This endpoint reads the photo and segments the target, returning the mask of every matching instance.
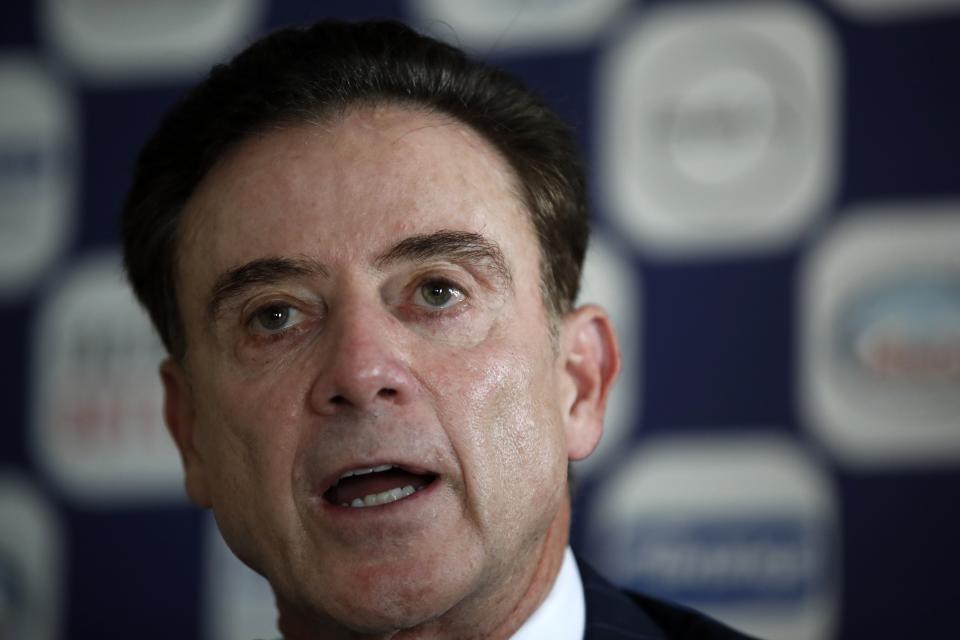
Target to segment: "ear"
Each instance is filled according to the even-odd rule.
[[[172,358],[166,358],[160,366],[160,374],[164,390],[164,419],[168,429],[179,451],[185,472],[185,484],[187,495],[197,505],[204,508],[212,507],[203,460],[194,444],[195,410],[193,392],[182,365]]]
[[[565,432],[568,456],[572,460],[584,459],[596,448],[602,434],[604,416],[608,394],[620,370],[620,353],[612,323],[604,310],[596,305],[585,305],[566,314],[562,321],[561,347],[565,368],[563,374],[567,379],[565,401]]]

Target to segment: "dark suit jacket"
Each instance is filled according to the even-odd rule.
[[[706,616],[693,610],[646,596],[621,590],[610,583],[581,559],[576,558],[584,589],[586,607],[586,619],[584,640],[756,640],[751,637],[737,632]]]
[[[646,596],[624,591],[611,584],[578,557],[578,565],[584,587],[586,606],[586,624],[584,640],[751,640],[750,637],[733,630],[710,618],[693,610]]]

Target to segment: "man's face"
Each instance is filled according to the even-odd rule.
[[[468,602],[494,601],[509,582],[527,580],[548,545],[566,544],[566,463],[594,445],[599,433],[581,435],[570,427],[569,413],[578,393],[569,373],[563,338],[552,338],[541,293],[538,244],[507,165],[478,135],[448,119],[393,107],[357,110],[325,127],[279,128],[247,141],[220,161],[187,204],[179,247],[178,288],[189,348],[183,365],[165,364],[168,421],[185,456],[189,492],[196,502],[212,507],[224,537],[238,556],[270,580],[282,605],[371,631],[418,623],[453,611]],[[344,475],[389,466],[387,471]]]

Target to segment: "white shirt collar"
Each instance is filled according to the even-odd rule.
[[[585,629],[585,599],[582,581],[572,550],[567,546],[560,570],[551,589],[546,598],[516,633],[512,636],[510,640],[540,640],[547,638],[554,640],[582,640]]]

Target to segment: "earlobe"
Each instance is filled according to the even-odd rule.
[[[566,377],[569,382],[566,403],[565,424],[568,456],[572,461],[585,458],[597,447],[603,430],[603,422],[608,394],[620,370],[620,353],[612,323],[604,310],[596,305],[585,305],[568,313],[563,320],[563,343]]]
[[[211,502],[202,457],[195,447],[195,410],[193,393],[182,366],[172,358],[166,358],[160,366],[160,374],[164,391],[164,420],[178,450],[184,467],[186,491],[191,501],[203,508],[210,508]]]

